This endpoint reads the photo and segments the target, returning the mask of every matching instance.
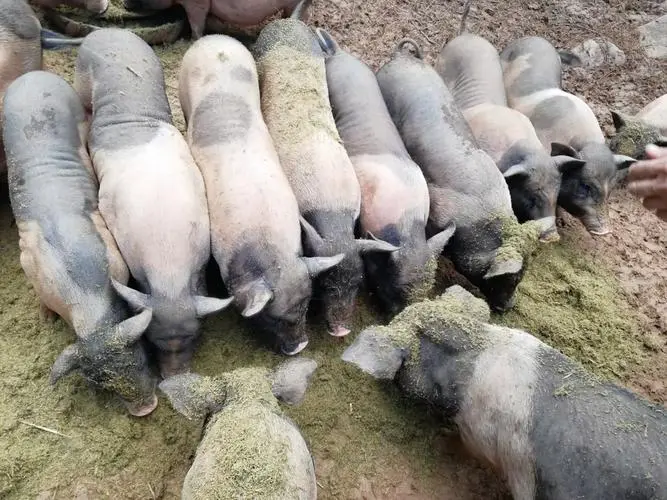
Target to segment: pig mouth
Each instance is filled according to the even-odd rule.
[[[147,404],[139,404],[133,403],[123,400],[124,403],[127,409],[130,414],[136,417],[143,417],[148,415],[153,412],[156,408],[158,404],[158,400],[157,396],[154,392],[151,401]]]
[[[608,225],[607,218],[597,210],[591,210],[591,212],[585,213],[580,219],[585,228],[591,235],[598,236],[603,236],[611,233],[611,230]]]
[[[280,348],[281,352],[285,355],[290,356],[296,355],[305,349],[309,342],[310,341],[306,340],[298,343],[283,343]]]

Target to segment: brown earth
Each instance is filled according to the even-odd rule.
[[[76,376],[51,389],[47,385],[49,367],[56,355],[74,338],[61,321],[52,326],[39,321],[35,293],[28,288],[19,266],[16,232],[4,197],[0,214],[0,267],[3,286],[0,292],[0,412],[0,497],[11,499],[36,498],[119,499],[177,498],[181,483],[197,445],[199,426],[175,414],[164,397],[154,415],[140,420],[128,417],[113,398],[93,392]],[[402,399],[395,389],[371,382],[337,360],[343,347],[313,330],[309,352],[321,365],[303,406],[289,411],[302,430],[315,456],[321,499],[484,499],[509,498],[505,486],[485,467],[466,454],[456,436],[426,408]],[[664,282],[667,277],[666,226],[621,188],[611,196],[612,235],[595,239],[586,234],[575,220],[567,219],[559,249],[535,259],[533,266],[546,266],[545,259],[563,256],[573,263],[585,258],[585,265],[573,265],[571,274],[585,274],[587,279],[619,299],[600,310],[626,329],[630,350],[619,349],[616,358],[633,353],[632,359],[611,359],[608,370],[618,379],[656,402],[667,403],[667,311]],[[666,10],[654,2],[631,0],[529,0],[525,1],[475,0],[467,28],[484,36],[501,48],[511,39],[526,35],[544,35],[560,48],[572,47],[589,38],[610,40],[624,51],[628,60],[622,67],[571,68],[565,74],[566,89],[583,95],[610,133],[609,108],[633,112],[667,91],[666,64],[647,59],[639,48],[636,27]],[[431,62],[442,45],[457,33],[462,6],[460,2],[427,0],[314,0],[309,24],[327,28],[341,45],[378,69],[402,37],[417,39]],[[246,364],[275,364],[279,359],[258,347],[233,312],[206,323],[204,341],[195,358],[195,369],[210,375]],[[177,71],[188,42],[181,41],[172,46],[156,48],[164,63],[168,93],[178,127],[184,128],[177,97]],[[45,66],[71,80],[75,51],[47,54]],[[595,371],[595,361],[546,329],[536,333]],[[525,308],[532,288],[539,284],[540,269],[535,269],[520,292],[518,309]],[[355,330],[378,319],[365,307],[360,307]],[[63,437],[30,427],[26,422],[46,426],[69,436]],[[521,313],[501,320],[524,328]],[[564,272],[555,279],[570,287],[574,282]],[[604,347],[591,345],[598,354]],[[578,341],[588,339],[586,330]]]

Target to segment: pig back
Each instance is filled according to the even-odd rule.
[[[263,29],[254,48],[259,74],[262,98],[262,110],[282,165],[297,199],[302,214],[325,210],[351,211],[355,218],[359,213],[360,189],[351,163],[340,138],[329,102],[324,55],[313,32],[301,21],[287,19],[273,22]]]
[[[128,148],[150,142],[162,124],[172,125],[172,117],[166,94],[164,78],[161,64],[157,56],[148,44],[129,30],[113,28],[105,28],[93,32],[86,37],[80,47],[77,59],[74,85],[86,108],[92,111],[93,117],[89,139],[91,153],[100,148],[108,150]]]
[[[388,112],[374,73],[367,65],[356,57],[339,48],[334,55],[326,59],[326,71],[329,96],[335,119],[336,125],[348,154],[352,157],[363,155],[378,155],[389,154],[401,158],[409,158],[409,155],[397,130]]]
[[[482,217],[492,212],[511,215],[511,203],[508,189],[502,175],[490,157],[478,148],[470,128],[462,114],[455,104],[452,95],[434,69],[412,56],[400,54],[378,71],[377,78],[389,111],[400,132],[408,152],[424,173],[427,181],[432,187],[447,191],[446,210],[452,217],[473,205],[479,208],[473,211]]]
[[[215,498],[260,498],[268,500],[281,500],[286,499],[315,500],[317,489],[312,459],[304,439],[294,424],[283,416],[275,405],[246,401],[229,404],[220,412],[214,415],[197,450],[195,459],[185,478],[182,493],[183,500],[207,500]]]
[[[116,273],[115,278],[127,283],[127,269],[97,210],[97,184],[82,155],[85,151],[80,126],[85,120],[84,110],[77,95],[70,85],[57,75],[40,70],[22,76],[8,89],[5,99],[4,119],[7,125],[3,132],[7,153],[11,205],[18,224],[22,239],[29,248],[21,247],[24,252],[47,252],[49,257],[36,254],[37,266],[58,267],[58,269],[41,269],[40,273],[63,273],[55,282],[66,302],[72,303],[71,296],[81,290],[98,291],[109,287],[109,272]],[[34,249],[30,244],[36,237],[38,242],[44,240],[48,245],[38,244]]]
[[[562,70],[560,57],[554,46],[544,38],[532,36],[521,38],[510,43],[500,54],[501,63],[503,68],[504,80],[509,105],[513,107],[518,99],[543,90],[562,88]]]
[[[435,65],[436,70],[451,91],[457,105],[462,111],[481,104],[494,104],[500,106],[507,106],[507,102],[503,78],[503,73],[498,52],[492,44],[482,37],[471,34],[464,34],[455,38],[444,46],[437,59]]]

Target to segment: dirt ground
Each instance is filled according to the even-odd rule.
[[[91,390],[79,376],[73,376],[51,388],[47,376],[54,359],[75,337],[61,322],[45,323],[38,317],[37,302],[19,267],[16,227],[12,225],[6,193],[0,193],[0,339],[0,499],[178,499],[180,485],[195,452],[202,422],[190,422],[174,412],[163,396],[155,413],[145,419],[130,418],[113,397]],[[667,236],[665,224],[643,209],[639,202],[620,188],[611,196],[611,236],[591,238],[576,221],[567,218],[560,243],[537,254],[520,288],[517,309],[496,321],[528,329],[597,373],[613,377],[656,402],[667,403],[667,308],[664,295],[667,275]],[[393,387],[375,383],[340,361],[341,352],[363,326],[380,321],[364,303],[359,306],[353,335],[339,342],[330,338],[313,323],[308,354],[321,364],[303,406],[286,410],[300,427],[315,457],[320,499],[509,499],[506,488],[491,471],[467,455],[451,429],[427,408],[403,399]],[[647,59],[641,51],[636,27],[667,11],[656,2],[632,0],[474,0],[467,28],[486,37],[500,49],[512,39],[526,35],[543,35],[560,48],[570,48],[589,38],[610,40],[624,51],[628,61],[621,67],[571,68],[565,74],[565,87],[588,100],[609,134],[612,130],[609,109],[633,112],[667,91],[667,63]],[[431,62],[442,45],[457,33],[462,5],[459,1],[429,0],[314,0],[309,24],[327,28],[340,44],[377,70],[403,36],[418,40]],[[196,355],[193,369],[208,376],[236,367],[255,364],[274,365],[281,359],[260,347],[233,311],[205,322],[203,342]],[[180,41],[171,46],[155,48],[164,64],[167,89],[177,126],[184,128],[177,97],[177,71],[188,41]],[[46,54],[45,66],[71,81],[75,51]],[[61,434],[36,429],[33,424],[49,428]]]

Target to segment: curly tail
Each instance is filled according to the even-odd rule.
[[[472,1],[473,0],[466,0],[464,6],[460,25],[458,35],[462,35],[466,30],[466,26],[467,18],[470,12]]]
[[[403,38],[397,45],[396,52],[402,51],[407,44],[411,45],[414,51],[414,55],[419,59],[423,59],[423,54],[421,49],[417,42],[412,39],[408,38]]]
[[[76,46],[80,46],[84,39],[85,38],[69,38],[59,33],[42,28],[40,34],[41,47],[45,50],[59,50]]]
[[[334,56],[338,49],[338,45],[328,32],[322,28],[316,28],[315,33],[321,48],[327,56]]]

